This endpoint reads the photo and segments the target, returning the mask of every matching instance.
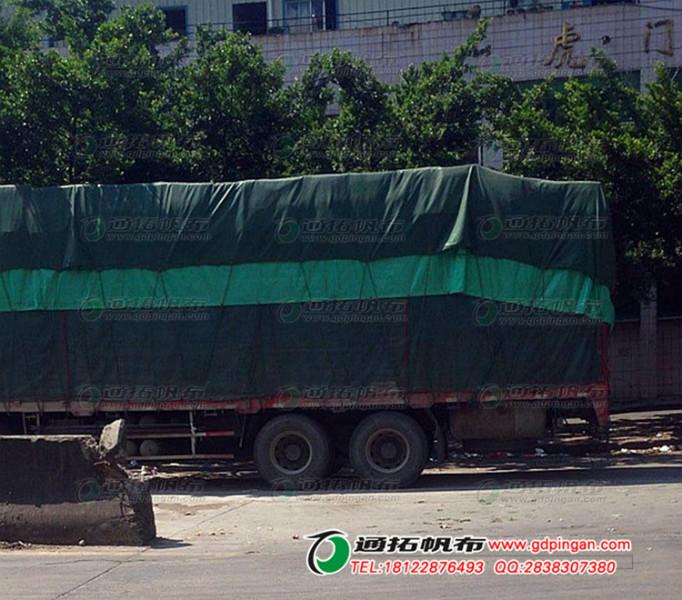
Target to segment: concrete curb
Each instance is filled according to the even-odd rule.
[[[151,496],[147,485],[131,479],[115,459],[90,436],[0,436],[0,540],[10,542],[23,542],[43,544],[134,545],[146,545],[157,536]]]

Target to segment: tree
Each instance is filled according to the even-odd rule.
[[[657,67],[657,79],[647,86],[648,90],[640,99],[643,128],[642,152],[646,155],[649,167],[648,179],[654,186],[656,196],[641,216],[650,219],[653,226],[646,231],[646,237],[638,236],[632,247],[631,253],[636,264],[647,271],[659,283],[679,285],[682,274],[682,198],[682,87],[674,81],[670,72],[660,63]]]
[[[95,180],[136,182],[173,178],[177,139],[173,134],[173,124],[170,114],[174,108],[183,72],[183,63],[188,53],[187,42],[166,28],[164,14],[150,7],[142,6],[133,9],[124,8],[119,16],[101,24],[83,56],[85,67],[92,79],[93,103],[97,105],[98,129],[83,136],[80,146],[84,179]]]
[[[284,69],[280,62],[266,63],[260,47],[252,43],[248,35],[235,33],[200,30],[198,34],[197,58],[184,68],[172,117],[174,134],[178,140],[176,160],[184,178],[195,180],[232,180],[264,177],[276,174],[274,155],[286,126],[283,83]]]
[[[475,160],[478,147],[486,138],[485,124],[492,114],[503,110],[510,104],[516,89],[508,78],[488,73],[481,74],[468,62],[480,52],[479,46],[484,39],[488,21],[482,21],[462,45],[441,59],[408,68],[396,86],[390,86],[379,81],[365,61],[337,49],[328,54],[313,56],[300,81],[292,86],[292,118],[301,132],[294,138],[288,163],[289,172],[335,172],[459,164]]]
[[[649,94],[643,95],[624,81],[613,63],[598,52],[595,56],[598,67],[587,79],[570,79],[562,87],[546,81],[524,91],[509,110],[495,118],[494,129],[504,153],[504,169],[512,173],[555,179],[593,180],[602,182],[611,207],[618,262],[619,294],[645,295],[653,282],[662,280],[681,266],[679,236],[681,204],[679,171],[681,111],[680,90],[663,70],[659,70],[657,82],[649,86]]]
[[[491,73],[480,73],[468,61],[479,53],[489,22],[483,19],[460,47],[450,55],[445,55],[439,60],[410,66],[403,74],[395,90],[395,109],[402,133],[399,154],[401,163],[407,167],[438,165],[453,165],[477,161],[478,146],[486,142],[486,122],[508,107],[517,93],[510,79]]]
[[[293,85],[290,92],[291,122],[294,126],[291,131],[289,153],[285,168],[292,173],[318,173],[377,170],[397,167],[398,131],[389,86],[379,81],[365,61],[335,48],[331,53],[314,55],[300,81]]]
[[[114,0],[17,0],[19,6],[31,11],[34,15],[42,17],[42,29],[45,34],[55,41],[65,41],[72,52],[83,52],[94,38],[98,29],[108,18],[115,6]]]
[[[148,7],[125,9],[117,18],[102,21],[96,11],[93,18],[97,25],[87,43],[65,53],[33,47],[23,48],[17,44],[6,51],[2,66],[6,84],[0,102],[0,153],[1,179],[8,182],[44,185],[93,181],[110,183],[149,180],[163,177],[166,172],[168,139],[163,115],[172,95],[169,91],[185,52],[183,43],[162,58],[158,49],[173,40],[161,13]],[[66,23],[71,23],[68,13]]]
[[[7,183],[31,183],[39,185],[69,183],[77,130],[91,120],[92,114],[86,74],[76,61],[66,59],[55,52],[42,53],[36,49],[24,54],[16,54],[4,62],[5,73],[10,82],[0,100],[0,127],[2,131],[0,158],[0,177]]]
[[[31,17],[31,11],[16,4],[10,0],[0,0],[0,63],[13,54],[19,52],[24,51],[36,46],[40,36],[40,29]]]

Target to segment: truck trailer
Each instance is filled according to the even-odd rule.
[[[93,433],[120,416],[128,422],[128,455],[137,460],[254,461],[261,475],[272,484],[321,479],[348,462],[360,478],[408,486],[431,460],[443,460],[449,444],[480,439],[508,440],[545,437],[565,417],[581,417],[596,435],[608,431],[607,335],[615,316],[609,293],[613,285],[614,253],[609,213],[601,186],[594,182],[555,182],[512,176],[475,165],[220,183],[166,183],[46,187],[0,186],[0,433]]]

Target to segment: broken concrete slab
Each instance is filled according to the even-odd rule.
[[[156,530],[151,496],[147,484],[131,479],[125,470],[91,436],[0,436],[0,540],[7,542],[22,542],[46,544],[133,545],[145,545],[155,538]],[[118,433],[112,432],[112,439],[117,439]],[[104,448],[112,448],[108,441]]]
[[[118,419],[104,427],[101,433],[99,443],[99,447],[103,454],[108,457],[122,456],[125,451],[126,441],[126,425],[124,419]]]

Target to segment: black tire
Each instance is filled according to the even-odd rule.
[[[317,480],[326,476],[329,471],[331,460],[331,449],[329,437],[321,426],[311,418],[301,415],[289,414],[276,417],[266,423],[256,436],[254,447],[254,459],[259,472],[268,483],[288,489],[295,487],[306,481]]]
[[[128,457],[138,456],[139,452],[139,446],[135,441],[131,440],[127,440],[125,447],[125,456]]]
[[[412,484],[420,475],[428,458],[428,446],[425,434],[421,426],[411,417],[402,413],[386,411],[371,415],[362,420],[353,433],[350,442],[350,462],[359,477],[388,484],[392,484],[402,487]]]
[[[142,457],[149,457],[160,456],[164,454],[164,449],[163,442],[153,439],[145,439],[140,443],[138,451]]]

